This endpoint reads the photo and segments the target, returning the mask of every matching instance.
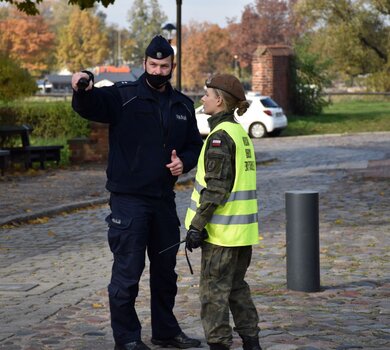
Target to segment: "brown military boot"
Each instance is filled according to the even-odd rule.
[[[257,336],[253,337],[245,336],[241,336],[241,337],[243,341],[243,350],[262,350],[262,349],[259,343],[259,339]]]

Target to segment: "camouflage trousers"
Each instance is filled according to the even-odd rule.
[[[252,253],[252,246],[236,247],[223,247],[204,242],[202,249],[200,287],[201,315],[202,324],[205,332],[206,339],[208,344],[217,343],[230,347],[232,343],[232,330],[229,320],[229,309],[231,312],[235,326],[234,330],[241,336],[258,336],[259,330],[258,324],[259,320],[256,308],[252,300],[248,284],[244,280],[247,269],[250,264]]]

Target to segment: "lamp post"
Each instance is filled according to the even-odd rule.
[[[172,32],[176,30],[176,28],[173,24],[169,23],[168,23],[162,27],[162,30],[167,32],[167,39],[170,45],[171,44],[172,44],[173,35]]]
[[[118,54],[117,63],[118,67],[121,66],[122,62],[121,45],[121,33],[119,29],[118,32]]]
[[[233,65],[234,73],[236,77],[241,78],[241,76],[240,61],[238,59],[238,55],[234,55]]]
[[[176,23],[177,27],[176,29],[177,47],[177,60],[176,58],[177,64],[177,71],[176,86],[177,90],[181,91],[181,38],[181,12],[182,0],[176,0],[177,8],[177,19]]]

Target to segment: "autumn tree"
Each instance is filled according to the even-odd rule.
[[[20,67],[20,63],[11,58],[3,53],[0,53],[0,101],[9,101],[17,99],[21,97],[33,95],[37,88],[35,81],[29,72],[25,69]]]
[[[372,0],[340,0],[336,2],[331,2],[324,0],[305,0],[298,3],[297,10],[300,15],[308,20],[311,27],[312,44],[309,50],[320,53],[324,57],[332,59],[332,71],[354,79],[356,76],[364,75],[368,77],[368,82],[375,90],[390,91],[390,65],[389,61],[390,47],[390,1]]]
[[[6,2],[13,5],[20,11],[25,13],[29,15],[35,15],[39,14],[39,5],[45,1],[43,0],[34,0],[36,1],[28,0],[0,0],[2,2]],[[114,4],[115,0],[67,0],[69,4],[74,5],[78,5],[82,9],[86,9],[91,8],[95,6],[95,4],[101,3],[105,7],[111,4]]]
[[[107,15],[102,11],[100,11],[95,5],[93,12],[100,21],[107,36],[108,44],[108,63],[117,65],[123,62],[123,52],[126,52],[128,46],[129,46],[128,42],[129,32],[125,29],[119,29],[116,24],[110,25],[106,23]],[[68,4],[68,0],[47,0],[40,4],[38,8],[40,13],[45,17],[53,32],[60,34],[63,30],[63,28],[67,26],[70,20],[71,14],[75,7]],[[118,57],[119,54],[122,57]]]
[[[143,60],[146,48],[152,38],[156,35],[161,34],[161,30],[163,23],[167,21],[167,17],[160,8],[157,0],[135,0],[131,8],[128,13],[129,29],[130,34],[129,39],[129,43],[133,43],[133,46],[130,51],[131,53],[131,57],[125,57],[136,64],[141,64]]]
[[[389,16],[390,14],[390,1],[388,0],[372,0],[372,3],[374,7],[377,11],[383,15],[385,15]]]
[[[75,7],[68,4],[68,0],[45,0],[45,2],[42,2],[38,7],[39,12],[45,19],[52,31],[57,34],[59,30],[68,24],[70,19],[71,14]]]
[[[206,23],[199,23],[194,22],[183,28],[182,65],[182,79],[183,87],[187,89],[201,89],[204,85],[205,81],[211,74],[220,73],[225,73],[232,69],[233,55],[231,48],[233,46],[230,37],[229,30],[221,28],[217,25]]]
[[[16,60],[34,76],[40,76],[43,72],[47,71],[50,59],[50,53],[54,46],[54,35],[49,29],[44,19],[39,15],[32,17],[26,15],[15,10],[11,10],[6,18],[0,21],[0,52],[13,59]]]
[[[7,18],[9,14],[9,9],[10,11],[9,7],[5,6],[1,6],[0,9],[0,21],[7,19]]]
[[[252,59],[253,53],[259,45],[281,44],[292,45],[296,37],[302,33],[303,29],[301,25],[295,21],[294,6],[297,0],[255,0],[253,4],[246,6],[242,14],[239,26],[230,24],[229,28],[233,39],[236,52],[239,57],[243,67],[250,67]]]
[[[76,8],[72,13],[69,24],[60,31],[59,41],[59,45],[57,49],[57,59],[59,64],[74,72],[85,68],[102,64],[108,55],[107,44],[107,37],[104,31],[100,20],[90,11],[82,11]]]

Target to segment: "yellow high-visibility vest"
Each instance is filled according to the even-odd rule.
[[[205,150],[208,139],[214,132],[221,129],[227,132],[234,141],[236,147],[235,162],[235,178],[233,187],[229,196],[222,205],[219,205],[215,211],[209,223],[205,227],[208,233],[208,238],[206,241],[216,245],[229,247],[253,245],[258,243],[258,210],[256,188],[256,163],[253,143],[245,131],[240,124],[229,122],[223,122],[216,127],[209,135],[204,144],[199,157],[194,189],[191,198],[191,203],[186,215],[185,225],[188,229],[200,203],[200,193],[206,187],[205,176]]]

